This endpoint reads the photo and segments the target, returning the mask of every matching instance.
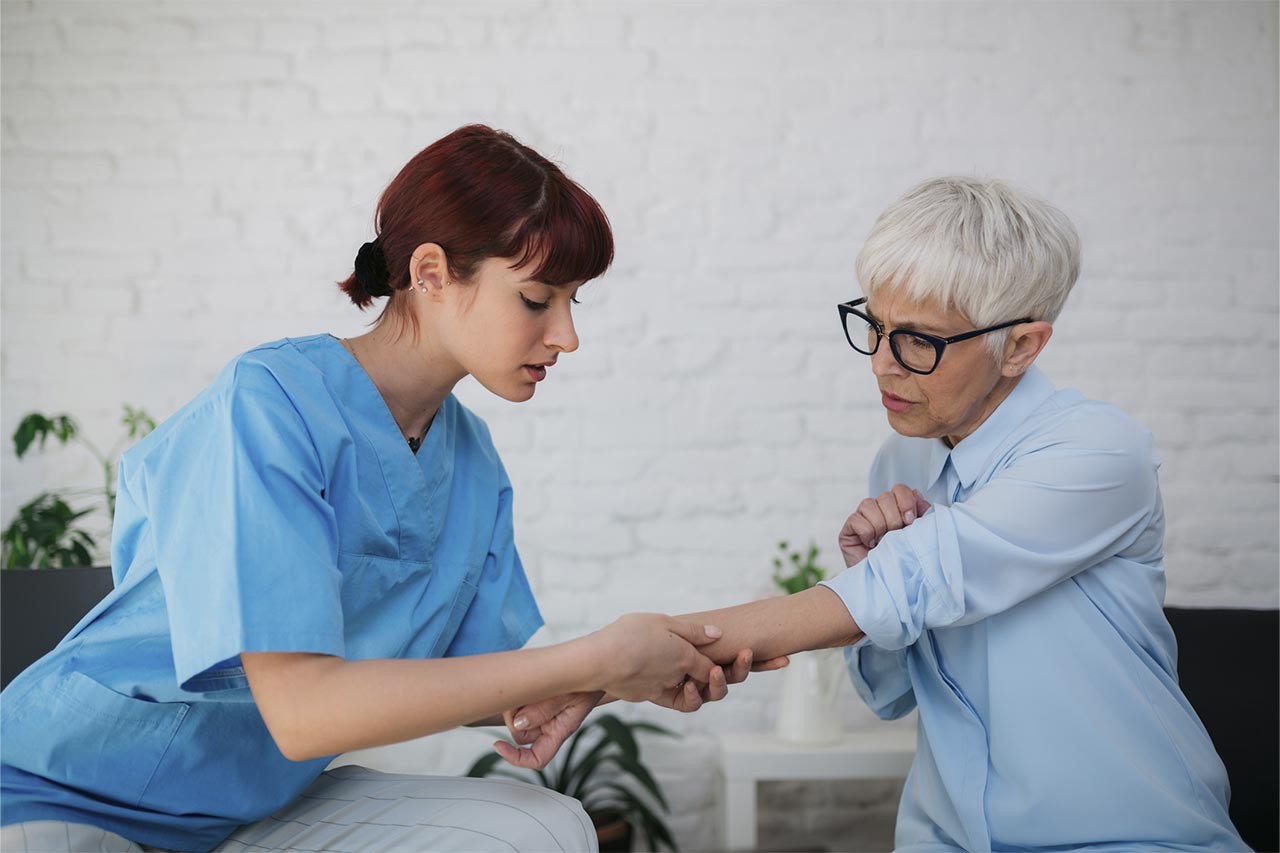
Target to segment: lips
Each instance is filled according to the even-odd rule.
[[[536,382],[542,381],[546,377],[547,371],[549,364],[527,365],[523,366],[525,370],[531,379]]]
[[[893,412],[901,413],[906,411],[916,404],[912,401],[908,400],[889,393],[882,390],[882,403],[885,408]]]

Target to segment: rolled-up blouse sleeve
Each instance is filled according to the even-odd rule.
[[[1147,528],[1150,516],[1159,510],[1155,461],[1148,433],[1132,428],[1114,430],[1104,436],[1066,428],[1051,441],[1018,455],[967,499],[949,506],[936,506],[909,527],[888,533],[870,554],[829,582],[872,643],[884,649],[902,649],[914,643],[926,629],[968,624],[1005,610],[1134,545]]]
[[[907,664],[906,653],[904,649],[885,649],[872,644],[866,636],[852,646],[846,647],[844,651],[845,660],[854,686],[859,695],[873,712],[882,719],[889,720],[898,719],[916,708],[916,700]]]
[[[197,675],[227,666],[243,651],[278,651],[344,654],[341,578],[337,564],[337,530],[333,509],[325,500],[325,481],[319,455],[298,412],[268,374],[250,368],[251,374],[194,410],[128,473],[142,488],[155,539],[156,562],[164,591],[178,683],[188,690]]]
[[[510,650],[522,647],[543,623],[514,542],[512,513],[513,491],[507,473],[499,461],[500,488],[492,540],[478,583],[477,592],[445,654],[455,656]]]

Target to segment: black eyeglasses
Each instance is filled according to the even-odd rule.
[[[905,369],[916,374],[927,375],[935,371],[947,345],[959,342],[1022,323],[1033,322],[1030,318],[1015,320],[945,338],[920,332],[897,329],[887,333],[879,322],[857,309],[867,301],[866,297],[837,305],[848,343],[857,351],[870,356],[877,351],[883,337],[888,336],[891,351],[896,361]]]

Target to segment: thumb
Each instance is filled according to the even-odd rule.
[[[722,632],[717,626],[691,623],[671,618],[669,627],[670,631],[696,647],[706,645],[713,642],[722,636]]]
[[[509,712],[509,725],[513,730],[522,732],[537,730],[557,716],[571,701],[569,697],[563,696],[543,700],[521,707]]]
[[[932,507],[931,503],[925,499],[923,495],[917,490],[913,489],[913,493],[915,498],[917,516],[922,515]]]
[[[533,749],[522,749],[504,741],[494,742],[494,749],[507,763],[517,767],[534,770],[538,770],[545,766],[545,763]]]

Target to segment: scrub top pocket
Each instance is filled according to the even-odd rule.
[[[5,715],[5,762],[21,769],[112,801],[136,807],[191,707],[181,702],[160,703],[125,696],[76,671],[40,680]],[[23,735],[31,727],[58,730],[62,736],[55,739]]]
[[[468,577],[463,579],[459,585],[451,607],[449,611],[448,620],[442,632],[435,640],[430,649],[425,656],[433,658],[444,656],[471,604],[475,598],[478,591],[478,587],[472,578],[477,576],[481,568],[477,567]]]

